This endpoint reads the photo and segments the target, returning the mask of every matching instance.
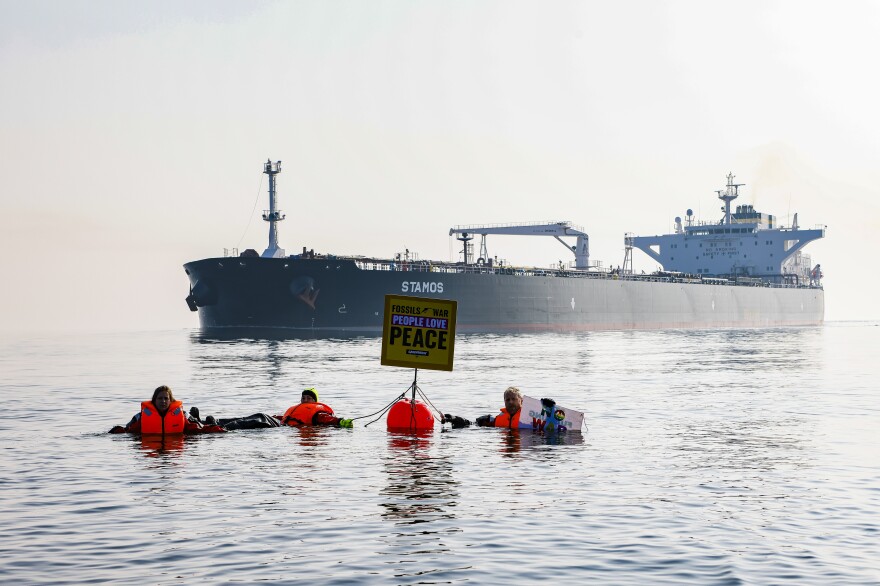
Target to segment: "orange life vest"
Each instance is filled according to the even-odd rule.
[[[313,419],[316,413],[323,412],[333,415],[333,409],[323,403],[315,402],[301,403],[289,408],[285,413],[281,421],[287,425],[296,427],[312,425]]]
[[[187,419],[181,401],[175,401],[171,403],[164,416],[159,413],[151,401],[144,401],[141,405],[141,434],[159,434],[163,435],[176,434],[183,434]]]
[[[514,414],[512,418],[507,411],[506,408],[501,408],[501,414],[495,417],[494,423],[495,427],[506,427],[512,429],[517,429],[519,426],[519,421],[522,410],[522,408]]]

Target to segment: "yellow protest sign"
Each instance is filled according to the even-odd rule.
[[[452,371],[453,365],[457,301],[394,295],[386,295],[383,326],[381,365]]]

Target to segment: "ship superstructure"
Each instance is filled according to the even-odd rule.
[[[631,243],[661,265],[664,270],[703,277],[732,278],[750,277],[772,282],[794,281],[798,283],[812,280],[816,285],[821,273],[819,266],[809,269],[810,257],[801,254],[803,247],[810,242],[824,237],[826,228],[802,229],[798,227],[796,213],[791,227],[779,227],[773,215],[758,212],[752,205],[739,205],[731,212],[731,202],[739,196],[739,188],[745,185],[735,183],[732,172],[727,178],[726,189],[717,191],[718,196],[724,203],[724,215],[718,223],[696,223],[692,211],[688,208],[684,224],[681,217],[675,217],[675,233],[665,235],[633,237]]]

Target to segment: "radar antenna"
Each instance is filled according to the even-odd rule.
[[[462,254],[463,258],[462,262],[466,265],[472,264],[473,260],[473,246],[471,242],[475,236],[466,232],[462,232],[455,238],[463,244]]]
[[[737,184],[733,183],[734,176],[731,171],[727,177],[727,183],[726,190],[716,190],[719,199],[721,199],[725,204],[724,210],[725,214],[723,224],[730,225],[732,222],[731,218],[730,202],[739,197],[738,188],[746,184]]]

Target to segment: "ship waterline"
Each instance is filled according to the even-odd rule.
[[[385,294],[399,294],[456,300],[459,307],[457,329],[464,332],[587,331],[592,330],[787,326],[818,325],[824,320],[824,290],[815,287],[717,284],[674,276],[644,276],[545,270],[522,271],[506,269],[452,272],[455,266],[418,265],[426,270],[382,264],[394,270],[361,269],[357,260],[336,258],[314,259],[216,258],[191,262],[184,266],[189,276],[202,327],[277,327],[308,330],[381,331]]]

